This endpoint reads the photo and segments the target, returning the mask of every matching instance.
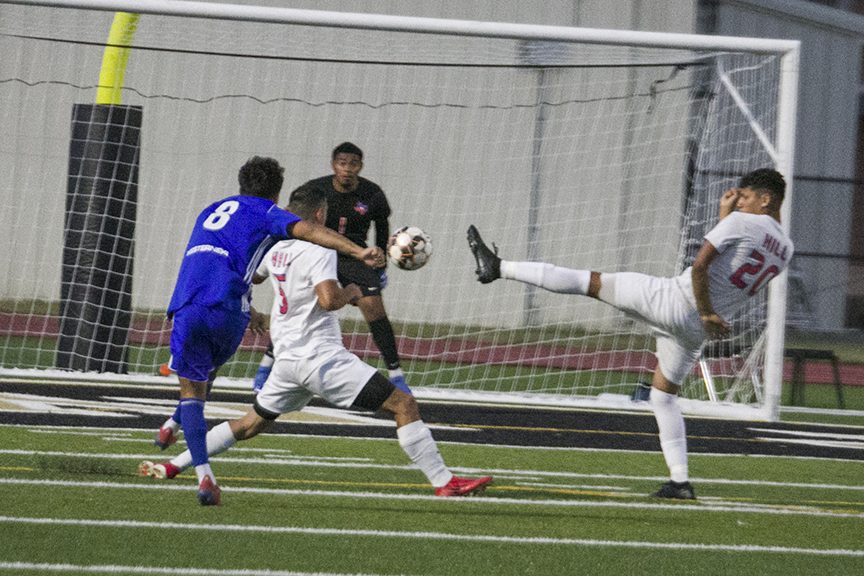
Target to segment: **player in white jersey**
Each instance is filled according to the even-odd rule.
[[[270,277],[276,295],[272,309],[270,327],[275,360],[270,374],[257,396],[254,406],[244,417],[217,425],[207,435],[207,452],[212,456],[230,448],[236,441],[249,439],[266,429],[279,415],[300,410],[316,395],[341,408],[382,409],[392,414],[396,422],[399,444],[428,478],[438,496],[463,496],[480,492],[491,483],[492,478],[466,479],[454,476],[445,465],[429,429],[421,419],[417,403],[413,396],[395,387],[389,380],[344,347],[337,311],[347,304],[355,304],[363,294],[357,285],[351,284],[343,288],[338,284],[336,252],[305,241],[291,239],[277,243],[264,258],[255,275],[254,282],[259,283]],[[292,192],[289,207],[292,213],[308,221],[323,224],[327,213],[327,195],[319,189],[304,185]],[[171,479],[193,462],[188,451],[167,463],[142,462],[139,469],[140,475]]]
[[[607,273],[563,268],[539,262],[515,262],[502,260],[484,244],[474,225],[468,229],[468,242],[478,266],[476,272],[481,283],[489,283],[498,278],[517,280],[555,292],[589,296],[608,303],[651,326],[656,336],[658,365],[653,376],[650,400],[657,421],[661,447],[672,478],[651,496],[664,498],[696,499],[688,474],[685,425],[677,400],[680,385],[697,364],[704,340],[722,338],[730,334],[729,320],[758,292],[787,267],[794,250],[792,242],[780,226],[780,209],[785,193],[785,182],[781,174],[771,169],[761,169],[745,174],[737,188],[727,191],[720,200],[720,222],[707,234],[692,266],[675,278],[662,278],[631,272]]]

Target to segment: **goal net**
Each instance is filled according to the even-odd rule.
[[[431,236],[435,253],[426,267],[408,273],[391,266],[384,298],[409,384],[421,398],[640,407],[629,398],[637,383],[649,380],[654,367],[652,333],[609,306],[586,298],[553,294],[513,282],[477,283],[465,231],[473,223],[504,259],[542,261],[573,268],[673,276],[690,264],[705,232],[717,222],[719,196],[749,170],[770,165],[789,172],[794,106],[787,62],[795,43],[384,17],[180,2],[157,3],[163,14],[133,0],[105,3],[141,16],[127,38],[120,104],[95,106],[106,59],[115,14],[72,0],[37,2],[1,0],[0,15],[0,97],[2,101],[0,256],[0,368],[6,375],[95,372],[122,379],[156,378],[169,357],[170,323],[164,317],[191,227],[202,208],[237,191],[237,170],[251,155],[272,156],[287,168],[283,195],[309,179],[330,174],[330,151],[342,141],[353,141],[365,151],[363,176],[382,186],[392,206],[391,229],[414,224]],[[784,313],[770,312],[771,302],[784,307],[785,287],[781,278],[771,294],[735,319],[732,339],[707,347],[701,367],[684,384],[685,411],[767,415],[777,403]],[[346,345],[369,362],[384,367],[362,318],[354,308],[341,312]],[[250,334],[220,376],[251,380],[268,341]],[[266,284],[256,288],[252,305],[268,313],[272,297]]]

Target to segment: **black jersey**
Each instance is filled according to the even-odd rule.
[[[375,222],[375,244],[386,252],[389,235],[389,218],[391,211],[385,195],[381,188],[370,180],[360,177],[357,189],[348,193],[341,193],[334,188],[331,175],[310,180],[307,184],[326,192],[328,199],[328,213],[325,226],[343,235],[360,246],[366,247],[370,225]]]

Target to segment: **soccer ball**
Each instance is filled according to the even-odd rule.
[[[388,255],[401,270],[416,270],[424,266],[428,261],[432,253],[432,246],[430,238],[419,228],[415,226],[405,226],[395,231],[388,240],[387,249]]]

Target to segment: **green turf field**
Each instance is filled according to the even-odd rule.
[[[510,575],[755,574],[864,574],[864,462],[776,457],[691,455],[691,473],[700,500],[696,503],[658,501],[646,497],[665,479],[666,469],[659,453],[621,452],[440,444],[447,465],[460,475],[494,474],[496,483],[482,497],[461,499],[436,499],[422,474],[412,466],[396,441],[265,435],[239,445],[212,462],[223,489],[223,507],[202,509],[196,501],[194,471],[171,481],[137,477],[137,463],[144,458],[159,460],[150,431],[0,426],[0,574],[216,574]]]

